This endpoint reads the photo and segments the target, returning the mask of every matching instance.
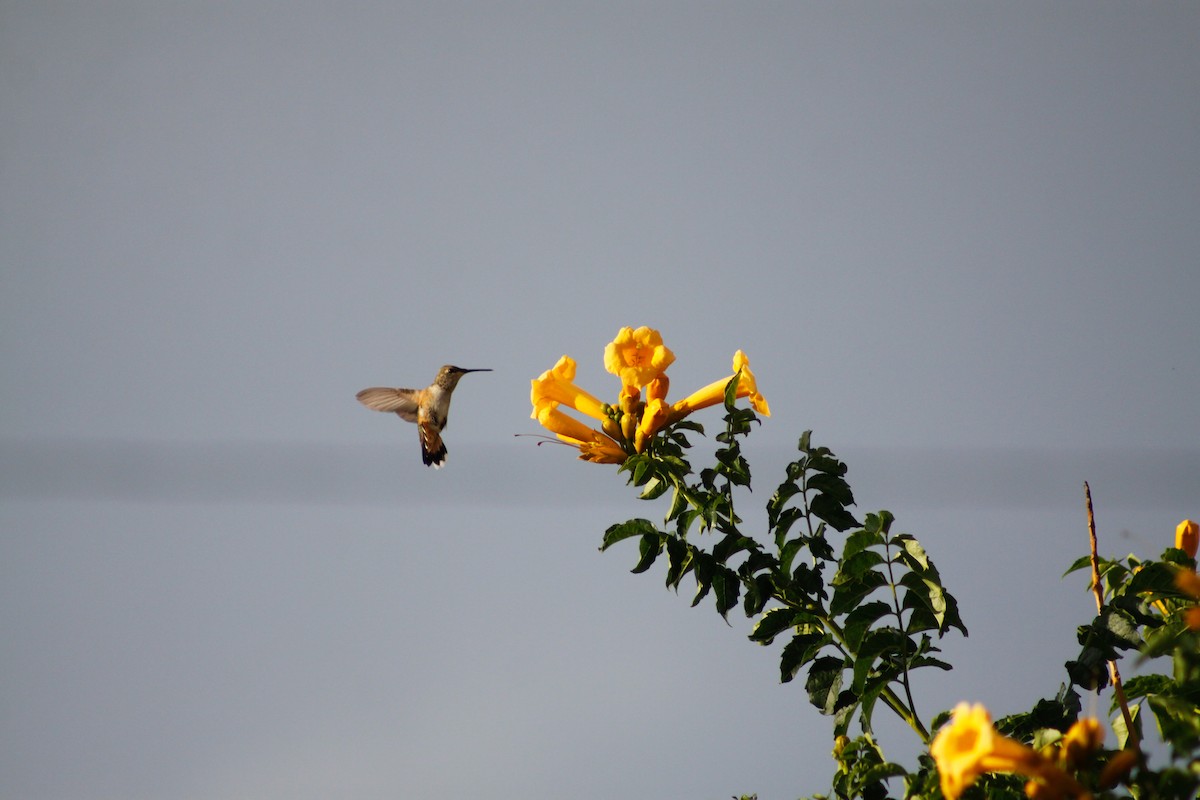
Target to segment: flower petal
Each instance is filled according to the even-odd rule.
[[[538,418],[538,408],[545,403],[561,403],[593,418],[603,421],[606,417],[603,403],[594,396],[578,387],[572,382],[575,372],[575,362],[564,355],[554,368],[543,373],[538,378],[531,381],[531,402],[533,406],[532,418]]]
[[[674,360],[675,356],[663,343],[661,335],[657,330],[642,326],[635,330],[629,327],[621,328],[614,340],[607,345],[604,352],[605,369],[621,378],[623,384],[641,387],[656,379]]]

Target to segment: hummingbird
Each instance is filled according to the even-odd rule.
[[[492,369],[467,369],[445,364],[439,371],[432,384],[424,389],[374,387],[365,389],[357,393],[356,397],[365,407],[382,412],[393,412],[406,421],[417,423],[423,464],[440,469],[446,461],[447,451],[440,434],[447,422],[452,393],[463,375],[470,372],[488,371]]]

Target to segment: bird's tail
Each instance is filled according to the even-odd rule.
[[[435,468],[442,468],[447,458],[447,450],[437,430],[432,425],[420,424],[419,429],[423,463],[427,466],[431,466]]]

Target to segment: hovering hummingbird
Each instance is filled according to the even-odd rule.
[[[356,397],[365,407],[382,412],[393,412],[403,419],[418,424],[423,464],[437,468],[443,466],[447,456],[447,450],[440,435],[447,422],[452,393],[463,375],[470,372],[488,371],[492,369],[466,369],[446,364],[439,371],[432,384],[424,389],[374,387],[365,389],[357,393]]]

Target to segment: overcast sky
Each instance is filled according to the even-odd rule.
[[[1056,691],[1091,603],[1080,576],[1058,577],[1087,546],[1081,483],[1094,490],[1103,549],[1158,555],[1180,519],[1200,515],[1200,7],[1193,3],[604,3],[0,2],[0,795],[31,800],[394,797],[787,798],[828,790],[830,731],[797,686],[778,684],[777,652],[747,643],[748,622],[719,617],[661,589],[662,571],[630,576],[636,547],[595,552],[607,524],[666,511],[634,500],[612,468],[577,463],[567,449],[534,446],[528,382],[566,353],[579,361],[578,383],[607,399],[620,387],[602,367],[602,349],[622,325],[658,327],[676,355],[671,387],[676,396],[728,374],[734,350],[745,349],[773,413],[747,445],[759,490],[741,501],[754,521],[803,429],[848,461],[861,512],[886,507],[925,544],[960,602],[971,637],[944,643],[955,672],[925,678],[918,695],[926,717],[965,698],[1011,714]],[[455,395],[445,470],[422,467],[414,427],[358,406],[353,393],[367,385],[425,386],[444,362],[495,370],[465,377]],[[882,732],[891,755],[907,759],[916,745],[899,729]]]

